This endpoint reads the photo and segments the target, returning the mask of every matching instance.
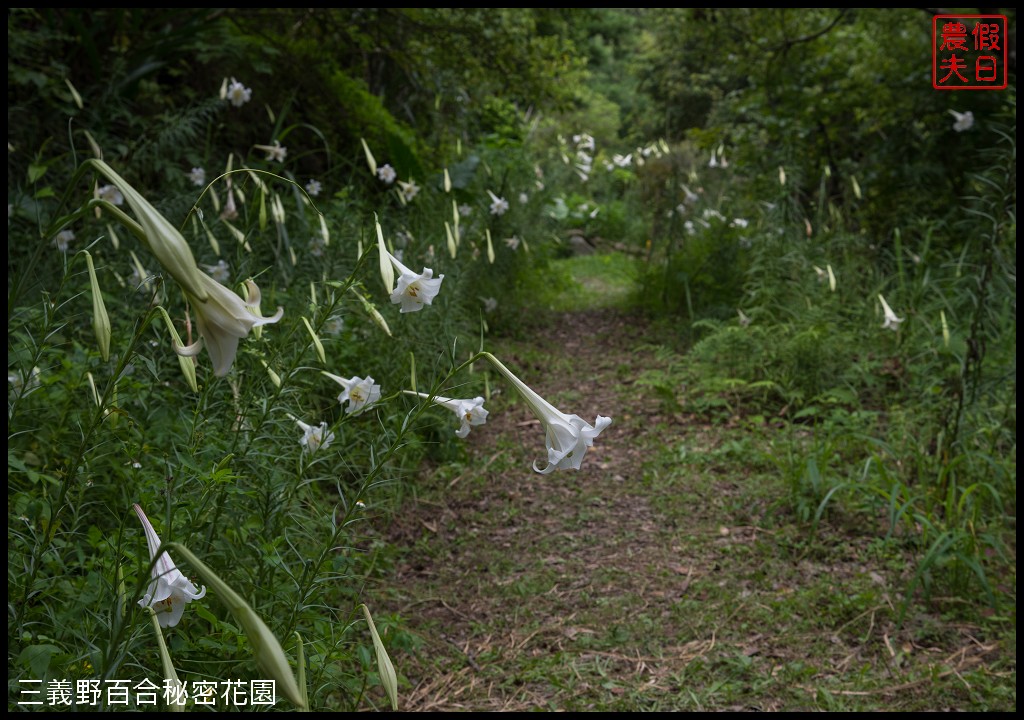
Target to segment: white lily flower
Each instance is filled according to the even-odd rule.
[[[282,146],[278,140],[274,140],[272,145],[254,145],[255,148],[267,152],[266,161],[275,161],[283,163],[287,155],[287,148]]]
[[[467,217],[471,215],[473,209],[470,205],[466,204],[462,204],[458,206],[458,211],[459,215],[463,217]]]
[[[201,301],[187,292],[190,303],[196,313],[198,329],[201,339],[192,345],[175,349],[177,353],[184,356],[196,356],[205,342],[212,361],[215,375],[221,378],[228,373],[237,353],[239,341],[247,336],[252,328],[278,322],[284,314],[280,306],[274,316],[263,318],[253,312],[260,305],[261,293],[255,282],[246,280],[248,299],[244,300],[236,294],[204,273],[199,272],[200,284],[208,296],[207,301]]]
[[[738,314],[739,324],[743,327],[748,327],[751,323],[751,318],[744,313],[741,309],[737,309]]]
[[[216,265],[209,265],[203,264],[202,266],[213,279],[220,283],[227,283],[230,278],[230,271],[229,266],[224,259],[219,259]]]
[[[194,185],[200,187],[204,186],[206,182],[206,172],[204,168],[200,167],[193,167],[188,174],[189,181]]]
[[[313,197],[317,197],[321,193],[322,189],[322,183],[315,179],[310,179],[305,188],[308,194]]]
[[[479,397],[469,400],[451,399],[435,395],[433,402],[452,411],[460,421],[460,427],[455,433],[458,438],[466,438],[470,432],[471,427],[485,424],[488,412],[483,406],[484,398]],[[426,399],[430,397],[428,394],[410,391],[404,391],[408,394],[416,395]]]
[[[72,230],[63,230],[56,235],[53,241],[54,246],[61,252],[67,252],[71,241],[75,239],[76,236]]]
[[[954,117],[953,129],[958,132],[962,132],[970,129],[974,123],[973,111],[967,111],[962,113],[952,110],[947,111]]]
[[[894,331],[898,331],[898,326],[904,319],[899,318],[890,307],[883,296],[880,293],[878,296],[883,308],[884,316],[884,320],[883,329],[890,329]]]
[[[393,167],[389,164],[385,164],[378,168],[376,172],[379,179],[387,185],[394,183],[397,177],[397,173]]]
[[[577,145],[578,149],[594,151],[595,147],[595,139],[589,133],[583,133],[573,136],[573,142]]]
[[[371,376],[364,378],[357,376],[347,379],[324,371],[320,372],[336,382],[344,388],[343,392],[339,394],[338,399],[339,403],[343,404],[348,401],[347,414],[357,414],[361,412],[368,406],[379,400],[381,396],[381,386],[376,384]]]
[[[114,185],[108,184],[98,187],[95,192],[95,195],[98,199],[106,201],[116,206],[120,206],[124,204],[124,197],[120,190]]]
[[[392,303],[401,305],[400,313],[414,312],[422,309],[424,305],[429,305],[439,292],[441,283],[444,278],[443,273],[434,280],[432,268],[425,268],[421,274],[417,274],[403,264],[392,254],[384,250],[385,254],[400,274],[397,284],[390,296]]]
[[[494,193],[488,190],[488,194],[491,198],[490,211],[492,215],[500,216],[509,210],[510,206],[508,202],[505,198],[496,196]]]
[[[711,157],[708,164],[708,167],[713,168],[718,168],[719,164],[717,157],[717,149],[713,149]]]
[[[327,432],[327,422],[321,421],[318,426],[312,426],[303,422],[293,416],[289,415],[298,425],[303,432],[303,437],[299,439],[300,444],[303,448],[303,452],[315,453],[320,449],[326,450],[335,438],[334,433]]]
[[[232,77],[230,83],[227,87],[224,97],[235,107],[240,107],[251,99],[252,92],[251,88],[246,88],[243,84]]]
[[[401,195],[405,202],[410,202],[418,193],[420,189],[418,185],[413,181],[406,182],[402,181],[398,181]]]
[[[326,321],[322,326],[322,332],[327,335],[336,336],[340,334],[345,329],[345,322],[343,317],[339,316],[333,316]]]
[[[177,568],[167,553],[163,552],[152,567],[152,580],[146,594],[139,602],[140,607],[151,607],[156,614],[161,627],[175,627],[180,620],[186,604],[204,597],[206,593],[205,586],[198,590]],[[152,563],[161,544],[160,539],[139,504],[134,504],[135,511],[142,523]]]
[[[586,450],[593,445],[593,440],[613,422],[611,418],[598,415],[593,426],[577,415],[564,415],[518,378],[490,353],[482,354],[515,386],[544,427],[548,458],[547,465],[540,469],[536,461],[533,466],[535,471],[542,474],[547,474],[557,469],[580,469]]]

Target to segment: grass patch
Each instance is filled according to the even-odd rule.
[[[634,257],[621,253],[616,252],[607,254],[580,255],[552,261],[552,268],[555,273],[567,279],[567,289],[559,289],[538,298],[537,303],[540,307],[559,312],[613,308],[628,309],[636,307],[639,276]]]

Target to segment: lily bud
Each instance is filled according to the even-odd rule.
[[[169,543],[168,547],[194,567],[215,594],[226,606],[246,634],[259,667],[268,677],[277,681],[277,685],[296,706],[303,710],[307,709],[287,659],[279,642],[264,622],[247,603],[216,574],[190,551],[179,543]]]
[[[127,182],[102,160],[93,159],[89,161],[119,190],[133,211],[145,235],[146,243],[166,272],[172,276],[185,291],[203,301],[207,299],[208,291],[202,282],[201,273],[189,246],[179,231]]]
[[[109,361],[111,333],[111,324],[105,307],[91,255],[87,251],[83,251],[85,255],[90,279],[93,308],[93,327],[103,361]]]
[[[194,362],[191,358],[180,355],[177,351],[184,346],[170,316],[163,307],[158,307],[170,334],[172,338],[172,346],[178,356],[179,365],[186,380],[193,392],[198,392],[197,376]]]
[[[309,321],[306,317],[301,317],[303,322],[312,339],[318,358],[322,364],[326,365],[325,351],[321,341],[318,337]]]
[[[372,176],[377,174],[377,163],[372,153],[365,140],[366,139],[361,138],[362,147],[363,147],[368,167]]]
[[[375,227],[378,240],[378,247],[380,272],[385,288],[389,295],[394,291],[394,271],[390,259],[390,255],[386,247],[381,226],[375,215]]]
[[[362,609],[370,630],[375,649],[380,680],[391,702],[393,710],[397,710],[397,675],[392,663],[376,629],[366,604],[361,604]]]
[[[453,259],[456,257],[457,251],[456,242],[449,223],[445,220],[445,225],[447,244],[450,255]]]

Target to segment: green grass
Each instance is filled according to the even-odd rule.
[[[540,299],[538,304],[551,310],[563,312],[587,309],[617,308],[626,309],[634,306],[636,302],[636,285],[638,278],[635,258],[619,252],[605,254],[583,255],[552,261],[554,273],[568,279],[568,289],[555,291]]]

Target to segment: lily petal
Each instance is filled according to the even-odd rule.
[[[185,605],[192,601],[204,597],[206,593],[205,586],[198,590],[176,567],[167,552],[162,552],[152,567],[152,579],[148,591],[139,602],[140,606],[153,608],[157,615],[161,627],[174,627],[180,621]],[[134,510],[142,523],[152,563],[161,545],[159,538],[144,512],[138,504],[134,504]]]

